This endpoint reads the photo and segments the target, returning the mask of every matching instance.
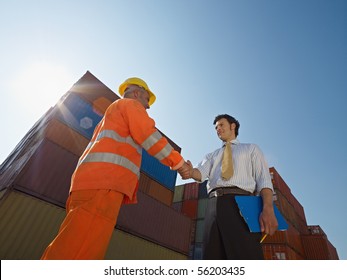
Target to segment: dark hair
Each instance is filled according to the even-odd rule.
[[[227,120],[229,124],[235,123],[236,125],[235,132],[235,136],[238,136],[238,132],[240,125],[240,123],[233,117],[227,114],[222,114],[217,116],[216,116],[213,123],[215,125],[217,121],[218,121],[223,118]]]

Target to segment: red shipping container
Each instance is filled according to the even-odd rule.
[[[184,185],[184,193],[183,200],[196,200],[198,199],[199,191],[199,183],[194,182],[192,183],[188,183]]]
[[[306,259],[311,260],[325,260],[336,259],[337,255],[338,254],[334,255],[336,254],[331,255],[331,248],[329,248],[329,243],[325,236],[321,235],[304,235],[306,236],[302,236],[302,241],[306,256]]]
[[[184,200],[182,205],[182,209],[181,212],[186,215],[192,219],[196,219],[197,218],[198,206],[198,200]]]

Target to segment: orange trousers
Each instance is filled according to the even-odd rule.
[[[85,260],[93,260],[104,259],[113,231],[115,227],[124,194],[111,190],[84,190],[72,192],[67,200],[66,207],[67,214],[55,239],[47,247],[41,258],[43,260],[70,260],[74,259]]]

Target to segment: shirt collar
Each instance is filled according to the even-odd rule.
[[[238,139],[236,138],[232,140],[231,143],[236,145],[240,143]],[[227,142],[223,142],[222,147],[224,147],[226,143]]]

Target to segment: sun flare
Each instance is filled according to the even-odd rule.
[[[68,72],[66,68],[60,65],[46,62],[38,62],[32,64],[24,69],[22,71],[15,80],[13,84],[14,95],[18,102],[29,112],[41,112],[46,111],[58,101],[60,97],[68,91],[72,85],[73,78]]]

